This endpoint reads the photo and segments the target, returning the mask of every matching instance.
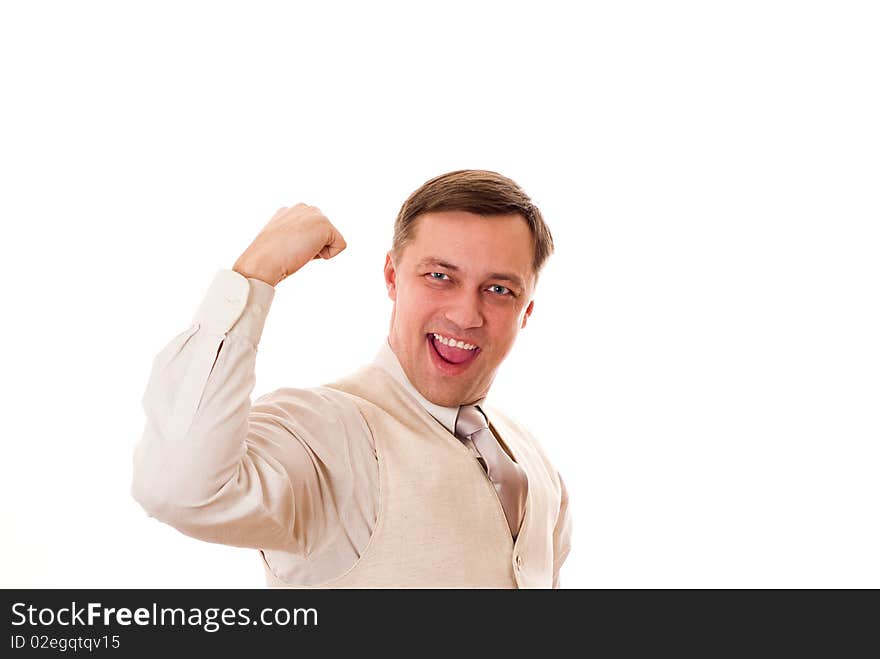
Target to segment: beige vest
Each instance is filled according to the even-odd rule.
[[[551,588],[553,575],[553,531],[560,505],[561,490],[557,473],[529,432],[489,405],[485,407],[493,433],[501,439],[527,474],[529,485],[525,516],[517,540],[513,542],[499,498],[490,480],[471,452],[382,369],[372,364],[321,389],[329,396],[348,396],[358,406],[374,438],[379,467],[379,509],[377,522],[367,547],[352,567],[342,575],[312,587],[321,588]],[[263,555],[268,585],[275,587],[301,587],[277,576]]]

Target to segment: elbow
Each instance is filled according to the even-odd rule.
[[[177,463],[161,464],[156,469],[143,464],[134,470],[130,491],[132,497],[148,515],[185,533],[192,535],[207,524],[210,525],[216,517],[222,513],[228,503],[224,497],[229,491],[225,480],[220,477],[209,478]]]
[[[175,527],[186,525],[187,518],[191,513],[193,507],[187,504],[188,486],[174,475],[173,470],[166,467],[152,466],[143,464],[136,464],[133,474],[130,491],[132,497],[149,516]]]
[[[154,479],[146,478],[144,474],[136,470],[132,479],[131,492],[132,497],[148,515],[161,521],[171,523],[173,517],[172,510],[174,509],[173,498],[169,490]]]
[[[197,525],[198,517],[201,506],[191,502],[192,500],[182,488],[177,488],[170,484],[152,480],[141,480],[136,477],[132,483],[131,494],[134,499],[148,515],[183,532],[189,532],[190,528]]]

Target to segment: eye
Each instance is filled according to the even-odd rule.
[[[445,281],[441,278],[445,277],[449,278],[447,277],[449,276],[444,273],[434,272],[430,272],[429,275],[431,279],[441,281]]]
[[[493,291],[501,295],[512,295],[512,291],[504,286],[498,285],[491,285],[489,290],[500,289]]]

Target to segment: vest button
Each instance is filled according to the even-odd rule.
[[[516,567],[518,570],[522,568],[523,560],[522,561],[522,556],[518,553],[515,557],[515,563]]]

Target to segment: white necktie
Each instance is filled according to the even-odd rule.
[[[512,536],[516,538],[522,522],[527,498],[528,482],[524,470],[508,456],[491,432],[485,415],[477,405],[465,405],[460,407],[455,426],[455,435],[462,440],[470,438],[486,464],[488,476],[495,488],[502,505]]]

